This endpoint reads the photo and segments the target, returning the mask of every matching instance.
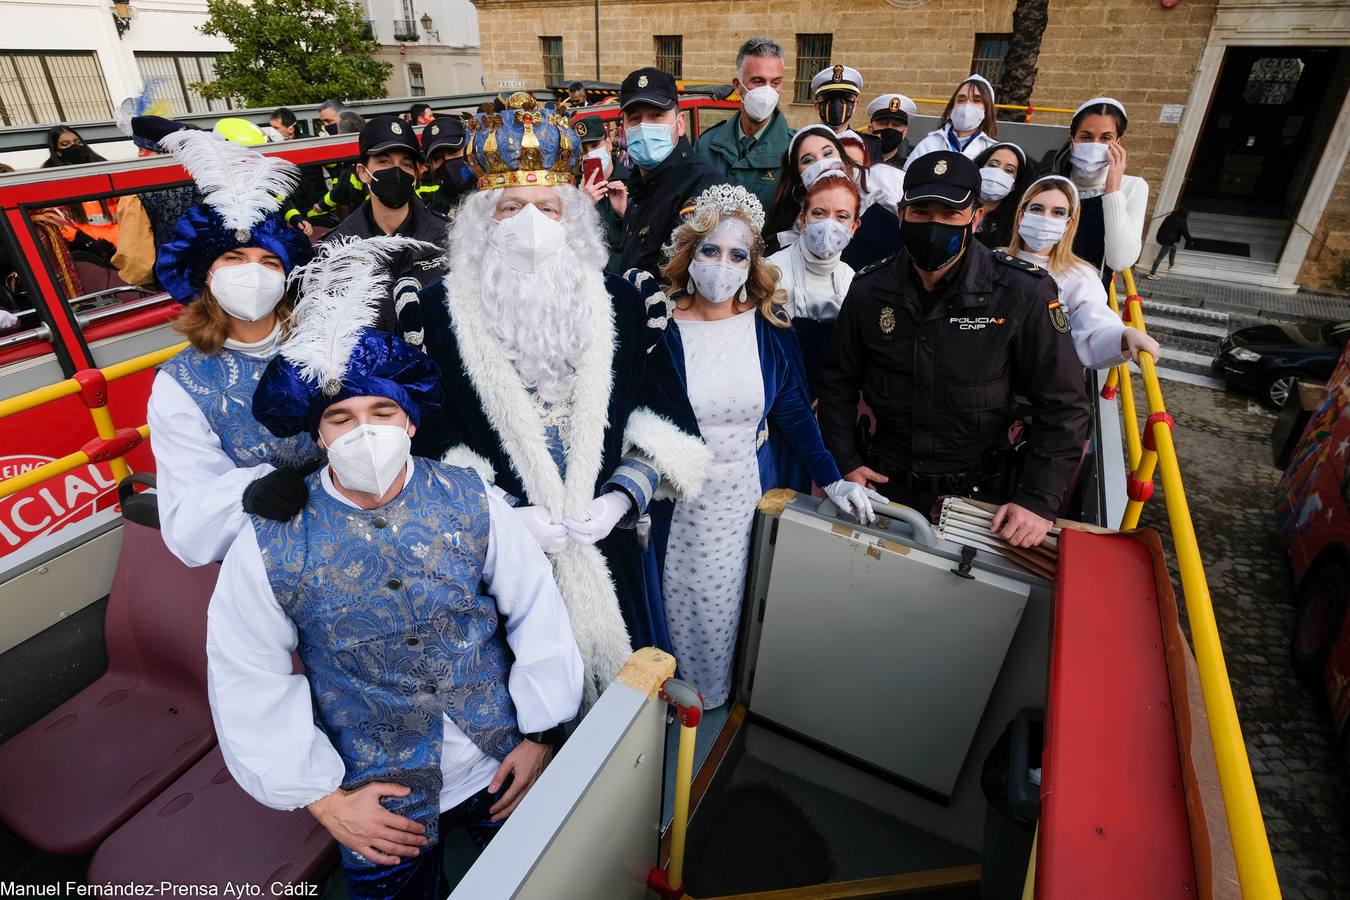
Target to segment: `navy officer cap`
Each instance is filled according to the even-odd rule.
[[[619,96],[620,108],[625,110],[632,104],[643,103],[665,110],[673,108],[678,102],[678,93],[675,79],[663,70],[653,67],[644,67],[630,73],[621,84]]]
[[[919,157],[911,162],[905,173],[902,206],[925,201],[935,201],[957,208],[965,208],[977,199],[981,183],[980,171],[973,161],[961,153],[950,151],[935,151]]]
[[[382,115],[369,119],[359,134],[359,153],[363,160],[372,155],[394,149],[402,149],[409,153],[419,162],[423,159],[418,140],[412,125],[393,115]]]
[[[466,135],[465,123],[457,116],[437,114],[431,123],[425,126],[421,136],[422,150],[423,154],[428,157],[437,149],[456,150],[464,146]]]

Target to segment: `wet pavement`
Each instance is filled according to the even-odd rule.
[[[1274,493],[1281,473],[1272,463],[1269,435],[1276,416],[1244,396],[1168,380],[1163,386],[1167,407],[1176,420],[1175,437],[1188,499],[1207,573],[1226,659],[1284,898],[1350,898],[1350,761],[1336,748],[1324,697],[1296,678],[1287,651],[1294,613],[1292,574],[1274,527]],[[1155,478],[1155,490],[1142,522],[1161,531],[1170,554],[1171,545],[1161,482]]]

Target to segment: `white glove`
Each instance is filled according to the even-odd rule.
[[[19,324],[21,320],[17,315],[7,310],[0,309],[0,330],[7,330],[13,328]]]
[[[828,497],[845,513],[861,523],[871,525],[875,523],[876,517],[872,505],[873,501],[884,503],[888,502],[884,496],[861,485],[841,479],[828,485],[824,489]]]
[[[632,508],[632,499],[623,491],[610,491],[591,501],[586,508],[586,518],[580,520],[568,518],[564,518],[563,522],[571,539],[578,544],[594,544],[608,536],[618,523]]]
[[[1152,357],[1155,364],[1160,358],[1160,347],[1157,341],[1149,335],[1131,326],[1127,326],[1122,335],[1122,355],[1128,359],[1137,362],[1139,355],[1141,351],[1148,352]]]
[[[514,512],[519,516],[520,520],[546,553],[556,553],[562,550],[567,543],[568,535],[568,528],[563,523],[553,523],[551,515],[546,508],[537,506],[521,506],[514,508]]]

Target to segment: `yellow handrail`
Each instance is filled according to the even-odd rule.
[[[1143,352],[1138,360],[1144,383],[1150,417],[1147,427],[1149,438],[1130,481],[1151,486],[1155,466],[1161,473],[1166,506],[1211,736],[1242,895],[1247,900],[1281,897],[1264,823],[1235,706],[1207,581],[1184,488],[1172,433],[1172,421],[1167,416],[1153,355]],[[1142,329],[1146,326],[1131,270],[1124,269],[1123,274],[1131,325]],[[1133,491],[1143,495],[1128,504],[1122,529],[1135,527],[1148,491]],[[1127,433],[1136,426],[1132,417],[1126,422]],[[1122,385],[1130,379],[1127,370],[1122,376]]]
[[[73,377],[0,401],[0,419],[27,411],[41,405],[81,393],[94,425],[98,439],[106,444],[117,440],[118,433],[108,407],[107,384],[156,366],[181,351],[188,344],[181,343],[98,369],[83,370]],[[81,449],[8,479],[0,480],[0,500],[43,481],[96,461],[86,449]],[[120,481],[131,473],[125,462],[124,452],[97,460],[108,462],[116,479]],[[136,430],[142,441],[149,438],[148,425],[141,425]]]
[[[1131,472],[1138,467],[1141,453],[1140,437],[1137,423],[1132,381],[1130,374],[1128,360],[1111,369],[1102,395],[1109,399],[1118,389],[1120,396],[1128,463]],[[1113,312],[1120,314],[1114,276],[1109,284],[1108,301]]]

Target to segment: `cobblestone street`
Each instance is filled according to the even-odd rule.
[[[1176,441],[1189,502],[1207,572],[1232,683],[1284,898],[1350,898],[1350,765],[1335,749],[1325,699],[1296,678],[1289,660],[1288,643],[1294,613],[1291,571],[1275,533],[1272,498],[1281,472],[1274,467],[1268,438],[1276,417],[1244,396],[1168,380],[1163,386],[1168,409],[1176,419]],[[1160,478],[1145,513],[1143,523],[1168,535]],[[1171,550],[1170,535],[1163,542]]]

